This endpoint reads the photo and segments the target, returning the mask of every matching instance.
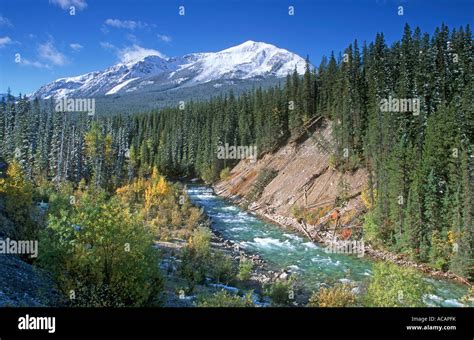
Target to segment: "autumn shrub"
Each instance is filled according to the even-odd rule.
[[[0,196],[4,203],[4,210],[7,217],[14,225],[14,231],[8,230],[0,227],[0,233],[8,233],[5,236],[14,238],[20,240],[33,240],[37,238],[39,228],[33,220],[33,189],[31,184],[26,178],[19,162],[15,160],[9,164],[6,174],[6,178],[0,178]]]
[[[162,278],[158,270],[159,257],[157,251],[153,246],[153,235],[136,214],[131,213],[127,205],[114,197],[109,198],[102,192],[92,191],[86,193],[72,205],[63,206],[57,214],[50,214],[47,227],[41,234],[39,245],[39,263],[53,273],[60,288],[73,306],[142,306],[159,304],[162,287]]]
[[[335,286],[326,288],[326,287],[319,288],[319,291],[313,293],[309,301],[308,306],[313,307],[345,307],[354,306],[356,302],[356,296],[352,291],[352,287],[347,284],[339,284]]]
[[[117,194],[121,201],[129,205],[131,209],[139,214],[147,226],[151,228],[158,240],[168,241],[174,238],[185,239],[189,238],[192,232],[202,220],[202,211],[198,208],[192,206],[188,196],[182,186],[174,185],[165,180],[163,176],[159,175],[157,170],[154,166],[150,178],[138,178],[128,184],[121,187],[116,190]]]
[[[340,163],[339,164],[339,160],[337,156],[338,155],[332,154],[329,156],[328,163],[328,164],[331,168],[336,169],[337,169]]]
[[[366,187],[362,190],[361,197],[361,198],[365,206],[368,210],[371,210],[373,207],[375,202],[372,202],[372,198],[370,190],[368,187]],[[372,189],[373,200],[376,201],[377,196],[377,192],[376,189]]]

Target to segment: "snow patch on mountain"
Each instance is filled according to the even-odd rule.
[[[303,74],[305,70],[305,60],[296,54],[267,43],[251,41],[217,52],[194,53],[179,57],[166,58],[156,55],[148,55],[114,65],[102,71],[96,71],[73,77],[59,79],[43,86],[32,95],[43,99],[52,98],[60,98],[65,96],[76,97],[82,97],[99,96],[124,93],[135,91],[145,91],[155,89],[162,90],[192,86],[218,80],[229,81],[233,79],[259,79],[269,77],[283,77],[296,69],[299,74]]]
[[[117,93],[118,91],[127,85],[131,82],[140,78],[137,78],[139,77],[135,78],[129,79],[118,85],[113,88],[106,93],[106,95],[109,95]]]

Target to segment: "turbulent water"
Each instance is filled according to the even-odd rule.
[[[237,244],[242,248],[251,252],[259,254],[273,270],[283,269],[298,274],[307,289],[315,290],[322,284],[330,284],[336,282],[352,282],[356,284],[368,279],[372,274],[371,270],[373,263],[370,259],[353,255],[334,254],[326,252],[324,248],[295,233],[285,230],[271,223],[264,221],[215,195],[209,187],[203,186],[189,186],[188,191],[191,201],[195,204],[202,207],[204,211],[212,220],[212,228],[218,232],[225,238]],[[459,298],[466,294],[467,290],[464,286],[451,282],[426,277],[425,279],[434,287],[434,293],[425,297],[427,305],[442,306],[463,306],[458,302]]]

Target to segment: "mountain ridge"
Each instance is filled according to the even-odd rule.
[[[58,99],[65,96],[72,97],[95,97],[115,95],[122,95],[152,91],[156,92],[195,86],[217,81],[266,79],[272,77],[281,78],[296,69],[299,74],[304,74],[306,60],[296,54],[285,49],[266,43],[249,40],[241,44],[216,52],[204,52],[187,54],[183,56],[165,58],[157,55],[147,55],[113,65],[101,71],[93,71],[77,76],[60,78],[42,86],[31,95],[43,99]]]

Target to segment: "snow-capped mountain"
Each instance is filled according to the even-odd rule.
[[[296,68],[298,73],[304,73],[305,67],[305,60],[296,54],[269,44],[261,42],[248,41],[242,44],[217,52],[189,54],[181,57],[165,58],[154,55],[147,56],[124,63],[120,63],[101,71],[92,72],[74,77],[62,78],[41,87],[32,95],[42,99],[68,97],[92,97],[129,94],[151,91],[164,91],[172,89],[195,86],[213,81],[215,89],[220,86],[219,80],[227,84],[232,80],[257,79],[272,77],[283,77]]]

